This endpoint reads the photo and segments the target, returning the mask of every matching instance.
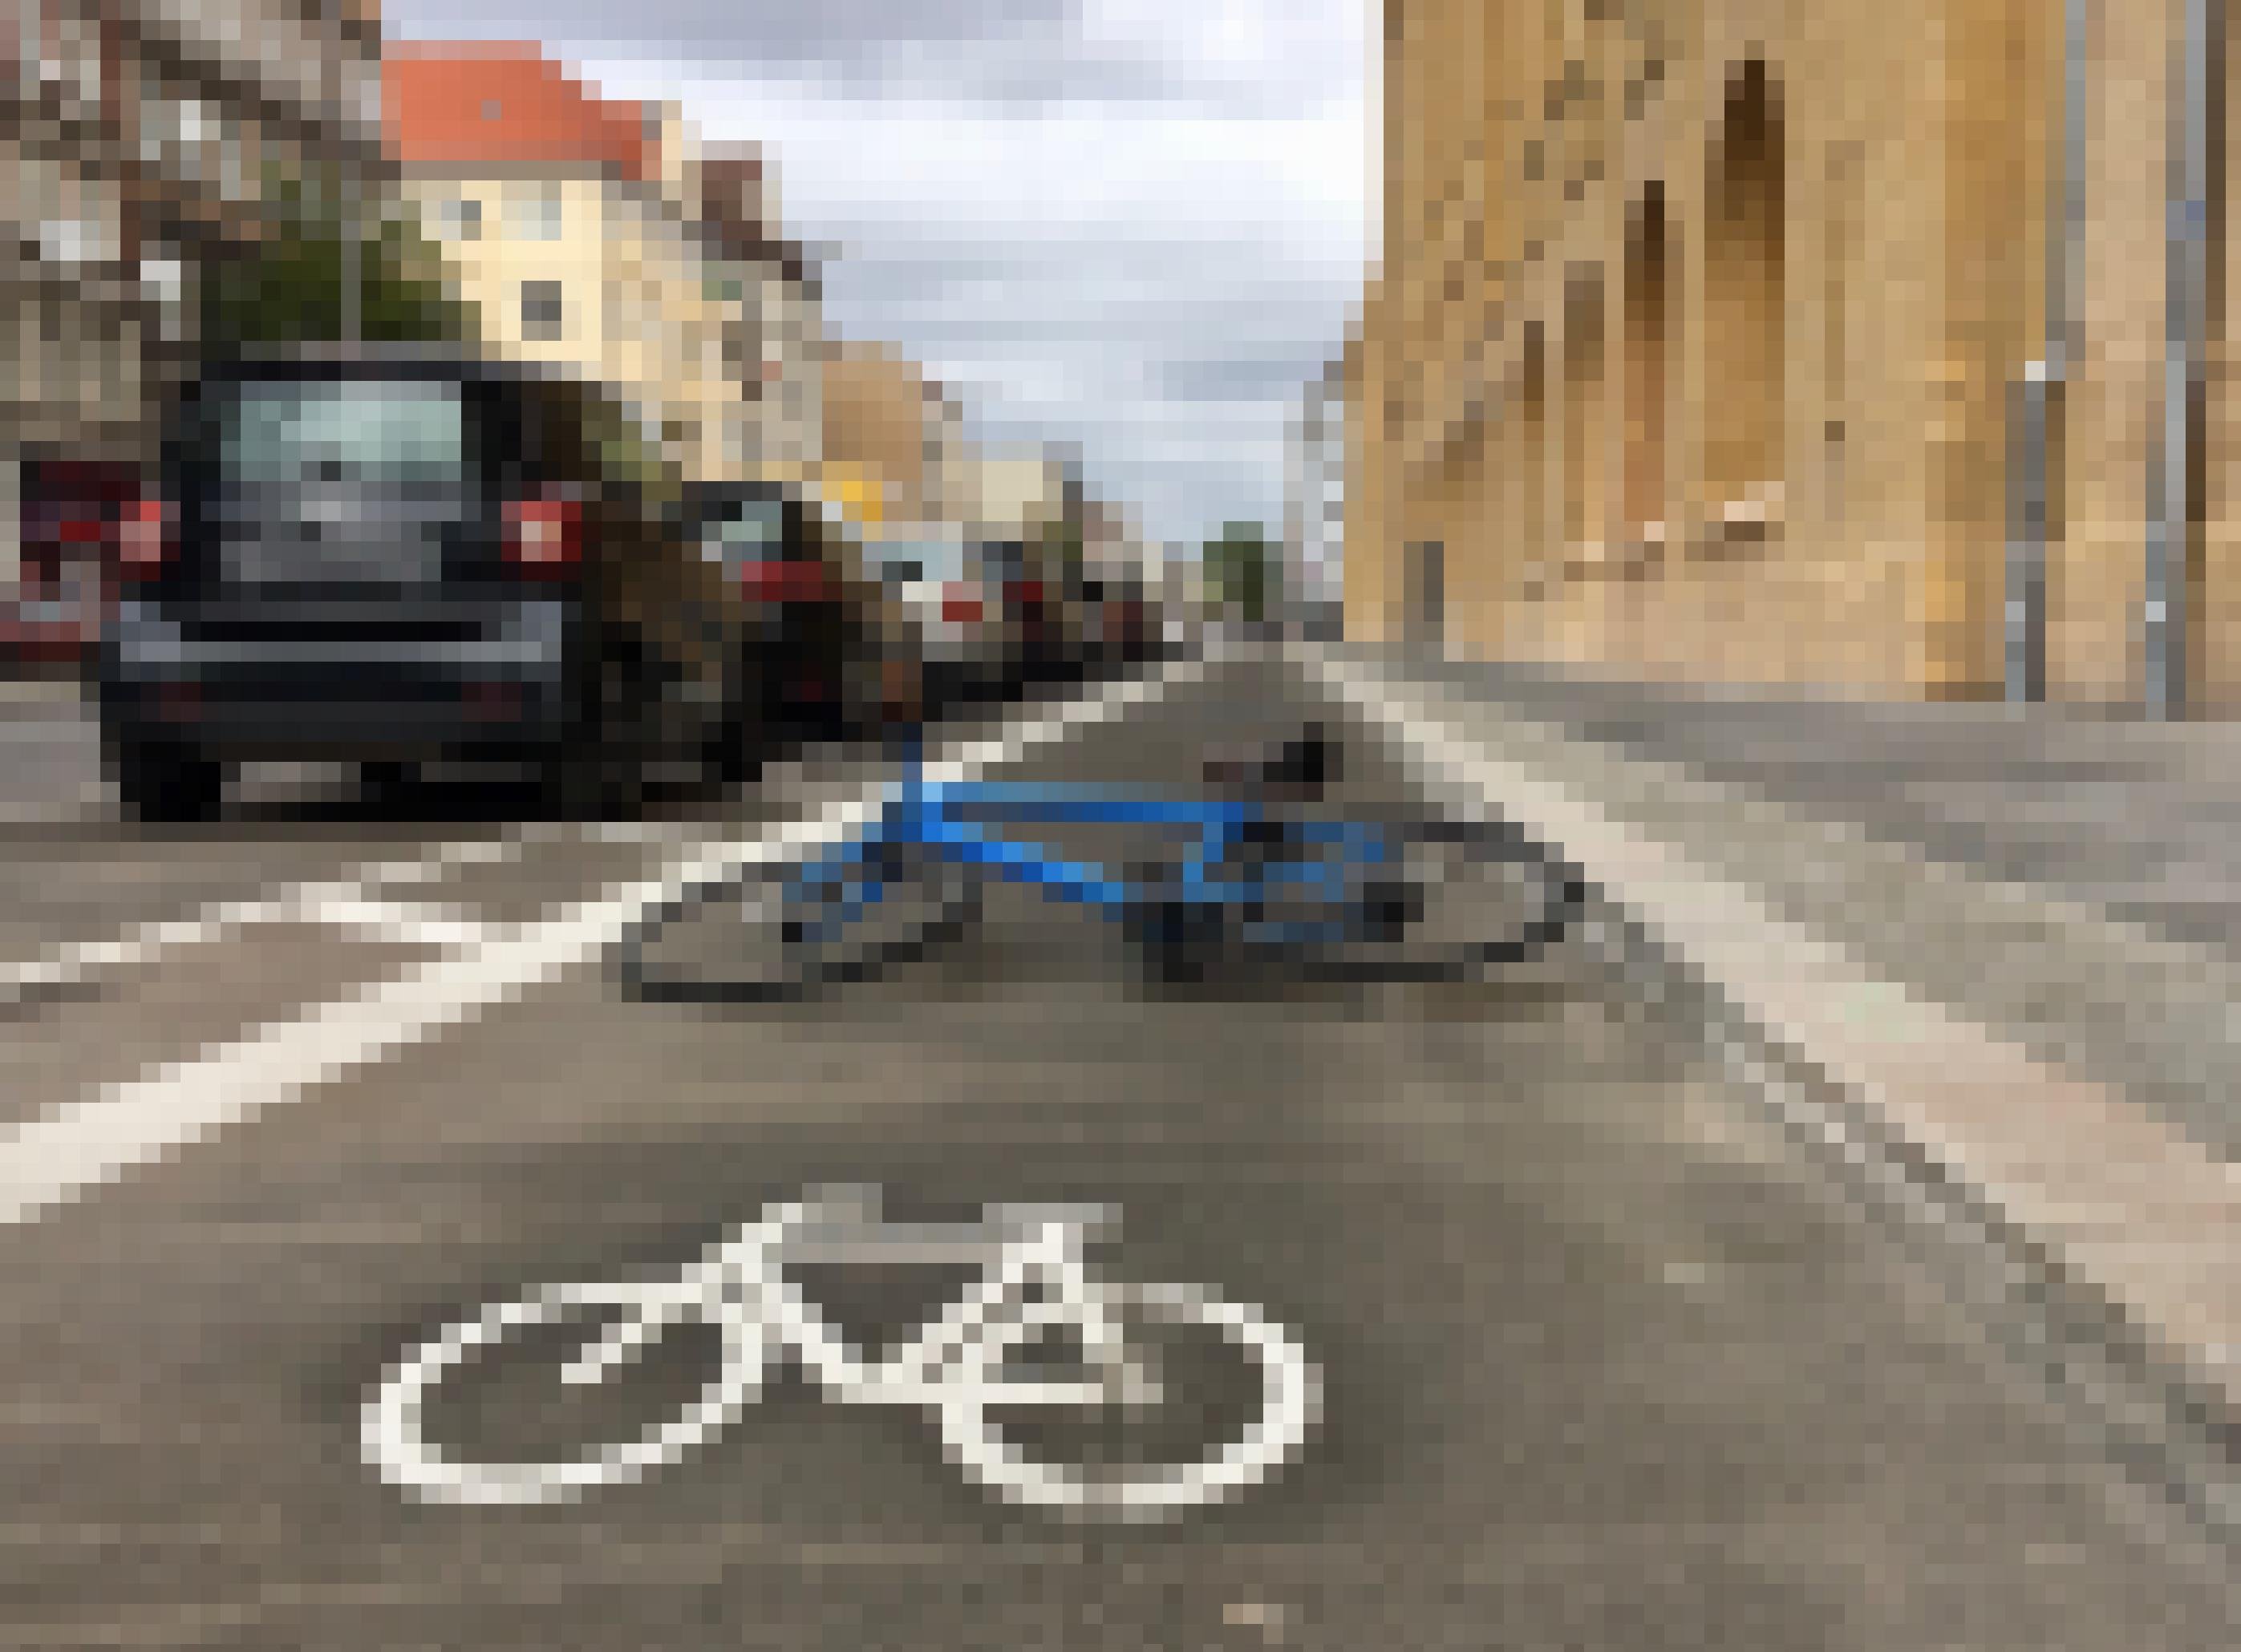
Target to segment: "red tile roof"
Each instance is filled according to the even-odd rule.
[[[600,170],[642,183],[659,175],[658,141],[640,104],[602,100],[530,43],[391,43],[382,68],[385,127],[391,154],[402,166],[440,169],[530,165]]]

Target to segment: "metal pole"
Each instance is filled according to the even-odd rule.
[[[2024,379],[2014,386],[2010,405],[2010,429],[2015,432],[2010,471],[2010,532],[2005,573],[2004,699],[2011,703],[2037,702],[2044,699],[2044,612],[2050,401],[2049,362],[2034,362]]]
[[[2203,378],[2202,360],[2207,243],[2207,140],[2211,21],[2210,0],[2182,0],[2184,23],[2172,64],[2166,236],[2166,336],[2163,425],[2151,478],[2151,515],[2147,545],[2144,622],[2146,707],[2151,714],[2162,719],[2183,715],[2186,701],[2191,523]]]
[[[2017,431],[2017,475],[2011,496],[2005,614],[2005,698],[2011,702],[2037,701],[2044,699],[2047,566],[2050,498],[2060,479],[2051,475],[2050,456],[2054,424],[2062,415],[2065,385],[2077,348],[2077,292],[2084,224],[2088,0],[2066,0],[2063,64],[2063,120],[2050,207],[2045,275],[2046,299],[2044,354],[2017,388],[2011,411]]]

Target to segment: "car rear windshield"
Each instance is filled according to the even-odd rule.
[[[220,406],[217,428],[218,456],[224,474],[234,482],[252,485],[325,479],[378,484],[441,485],[463,480],[468,461],[466,408],[461,386],[443,382],[274,382],[242,385]]]
[[[892,582],[904,584],[930,583],[944,585],[963,581],[967,576],[967,556],[962,544],[943,540],[900,542],[881,547],[875,555],[886,578]]]
[[[786,549],[783,505],[775,501],[746,500],[731,502],[715,509],[700,531],[700,543],[713,557],[719,557],[726,565],[779,558]]]

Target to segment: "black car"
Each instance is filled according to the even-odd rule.
[[[684,518],[687,537],[702,556],[718,565],[747,613],[750,670],[769,732],[799,738],[838,734],[846,724],[843,694],[847,661],[860,645],[860,620],[840,565],[799,495],[777,484],[739,483],[694,485],[684,495]]]
[[[285,756],[396,765],[437,758],[498,758],[531,763],[559,811],[592,813],[633,795],[649,758],[666,754],[719,760],[739,746],[757,710],[743,672],[746,619],[733,586],[677,532],[678,485],[617,404],[599,389],[545,370],[422,347],[335,347],[244,358],[206,367],[178,404],[166,435],[159,491],[130,512],[118,552],[124,593],[99,650],[97,675],[105,752],[126,807],[145,819],[194,819],[215,809],[228,767],[238,759]]]
[[[719,566],[743,612],[747,645],[741,668],[750,698],[760,707],[765,732],[811,739],[862,733],[920,715],[926,703],[925,661],[889,565],[868,561],[862,546],[833,526],[798,492],[774,482],[701,483],[686,489],[683,512],[687,538],[702,558]]]

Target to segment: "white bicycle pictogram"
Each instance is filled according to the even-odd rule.
[[[914,1406],[932,1414],[953,1463],[1007,1501],[1068,1517],[1153,1521],[1226,1500],[1264,1480],[1299,1452],[1318,1420],[1320,1376],[1291,1334],[1256,1309],[1192,1286],[1109,1282],[1084,1259],[1088,1246],[1118,1225],[1109,1206],[998,1204],[974,1223],[904,1225],[883,1220],[878,1188],[830,1188],[771,1207],[712,1246],[680,1275],[644,1283],[555,1285],[449,1327],[411,1349],[386,1371],[363,1412],[363,1447],[369,1462],[391,1484],[428,1500],[481,1505],[568,1502],[592,1489],[635,1481],[709,1441],[760,1398],[767,1374],[789,1355],[826,1396],[844,1403]],[[718,1334],[716,1371],[687,1402],[623,1441],[554,1461],[473,1461],[431,1441],[427,1412],[448,1386],[505,1347],[586,1318],[598,1321],[555,1374],[565,1388],[605,1383],[687,1326]],[[789,1268],[884,1263],[974,1267],[973,1282],[911,1336],[876,1360],[866,1358],[786,1274]],[[1170,1432],[1187,1425],[1185,1453],[1170,1461],[1104,1460],[1108,1435]],[[1167,1337],[1196,1338],[1218,1364],[1211,1384],[1182,1383]],[[1197,1432],[1222,1409],[1210,1393],[1222,1376],[1246,1381],[1240,1417],[1205,1441]],[[1088,1428],[1100,1444],[1021,1441],[1053,1427]]]

